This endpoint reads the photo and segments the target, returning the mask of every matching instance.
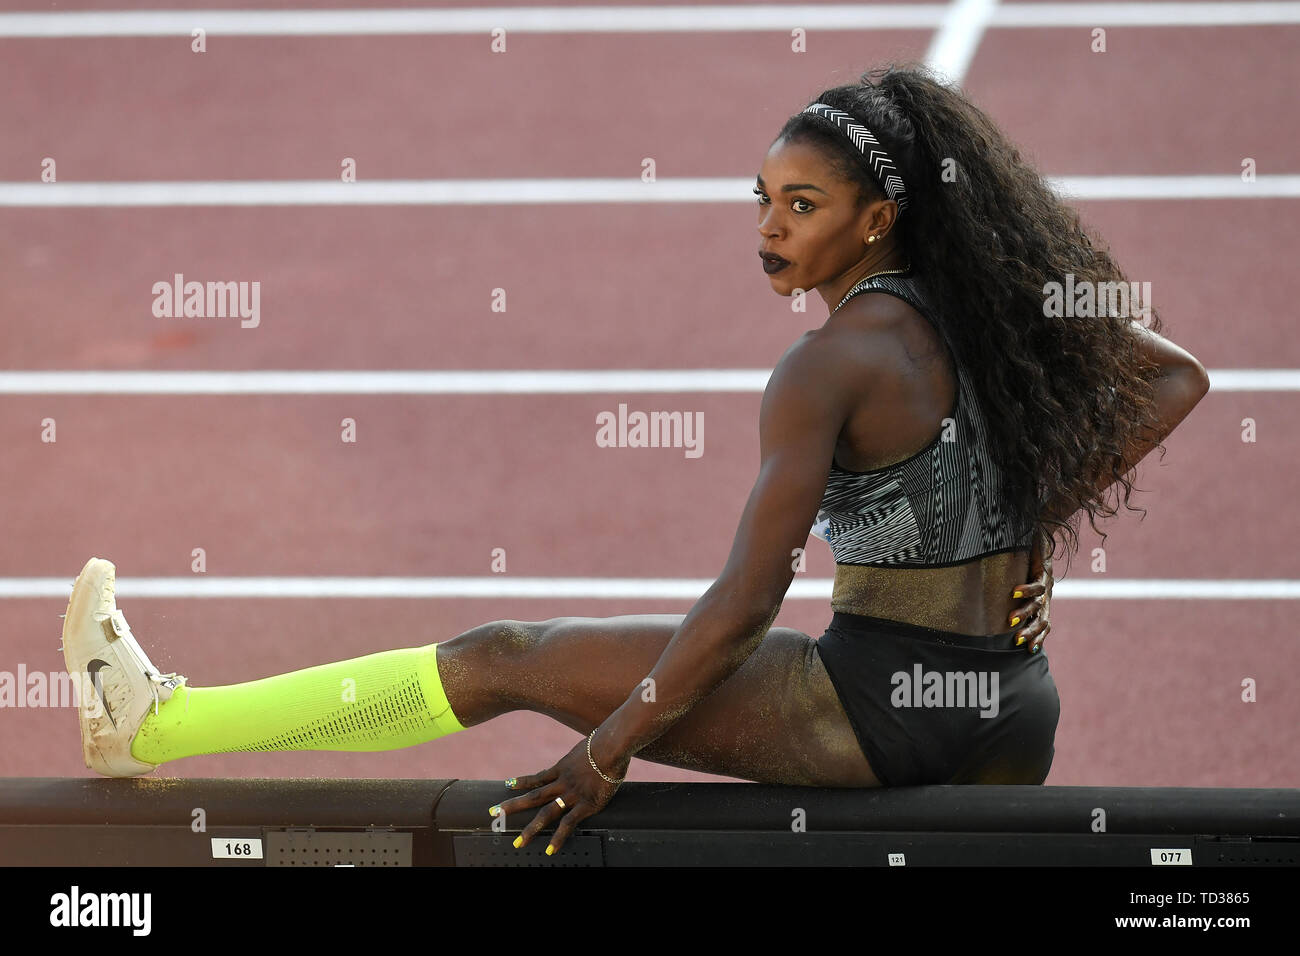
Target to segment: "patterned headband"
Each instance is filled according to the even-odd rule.
[[[907,208],[908,198],[903,180],[895,164],[877,138],[864,126],[847,113],[822,103],[813,103],[802,112],[816,114],[834,122],[862,152],[869,162],[876,180],[883,188],[889,198],[897,203],[900,214]]]

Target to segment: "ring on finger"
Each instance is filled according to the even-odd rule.
[[[559,805],[561,809],[565,809],[566,805],[561,797],[555,797],[555,802]]]

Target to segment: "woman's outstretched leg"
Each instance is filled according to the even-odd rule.
[[[83,704],[103,703],[98,714],[84,705],[81,711],[83,746],[88,767],[114,777],[148,772],[162,762],[200,754],[239,751],[312,750],[373,751],[413,746],[515,710],[534,710],[586,734],[622,704],[652,669],[681,624],[682,615],[633,615],[610,618],[558,618],[542,622],[499,621],[482,625],[443,643],[383,652],[235,685],[190,689],[178,675],[161,675],[135,641],[115,605],[113,565],[92,558],[76,582],[65,623],[64,648],[69,672],[92,676]],[[815,648],[814,640],[794,630],[774,627],[740,670],[637,756],[669,765],[764,782],[836,786],[877,786]]]
[[[413,746],[462,729],[441,688],[434,645],[387,651],[230,686],[191,688],[180,674],[161,675],[136,641],[115,603],[115,570],[109,561],[90,559],[75,583],[64,624],[64,654],[69,674],[82,676],[79,714],[86,765],[111,777],[146,773],[160,763],[194,755],[225,752],[304,750],[377,751]]]

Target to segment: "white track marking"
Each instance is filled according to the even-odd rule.
[[[234,10],[0,13],[0,38],[145,37],[187,37],[199,26],[211,36],[489,35],[497,27],[511,32],[552,34],[788,31],[796,27],[823,31],[942,29],[952,12],[950,4],[854,4],[812,5],[669,5],[613,7],[487,7],[450,9]],[[1002,3],[987,23],[992,28],[1247,26],[1300,23],[1300,2],[1242,2],[1136,3]]]
[[[649,184],[634,178],[604,179],[573,178],[519,179],[387,180],[349,183],[322,180],[244,181],[63,182],[54,183],[0,182],[0,207],[106,207],[431,205],[442,206],[473,205],[576,204],[688,202],[754,203],[752,178],[665,178]],[[1047,177],[1047,184],[1067,200],[1263,199],[1300,197],[1300,174],[1263,175],[1244,183],[1239,174],[1209,175]]]
[[[998,6],[997,0],[955,0],[948,15],[932,39],[924,61],[937,72],[950,85],[962,83],[980,42]]]
[[[0,394],[25,395],[298,395],[365,394],[396,395],[471,394],[527,395],[550,394],[702,393],[762,393],[772,372],[764,369],[691,369],[667,370],[266,371],[40,371],[0,372]],[[1285,369],[1209,370],[1212,392],[1300,390],[1300,371]]]
[[[649,599],[696,600],[714,583],[711,579],[576,577],[527,578],[523,577],[197,577],[130,577],[117,579],[115,591],[123,599],[166,598],[420,598]],[[1203,599],[1208,600],[1277,600],[1300,599],[1300,581],[1285,579],[1117,579],[1077,581],[1064,580],[1054,583],[1053,598],[1097,600]],[[21,599],[57,598],[66,601],[73,587],[71,578],[0,578],[0,598]],[[830,600],[833,578],[794,580],[786,596],[787,600]]]

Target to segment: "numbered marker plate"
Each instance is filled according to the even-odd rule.
[[[1151,865],[1193,865],[1191,849],[1186,848],[1175,848],[1161,849],[1151,848]]]
[[[263,859],[262,839],[258,838],[211,838],[213,859]]]

